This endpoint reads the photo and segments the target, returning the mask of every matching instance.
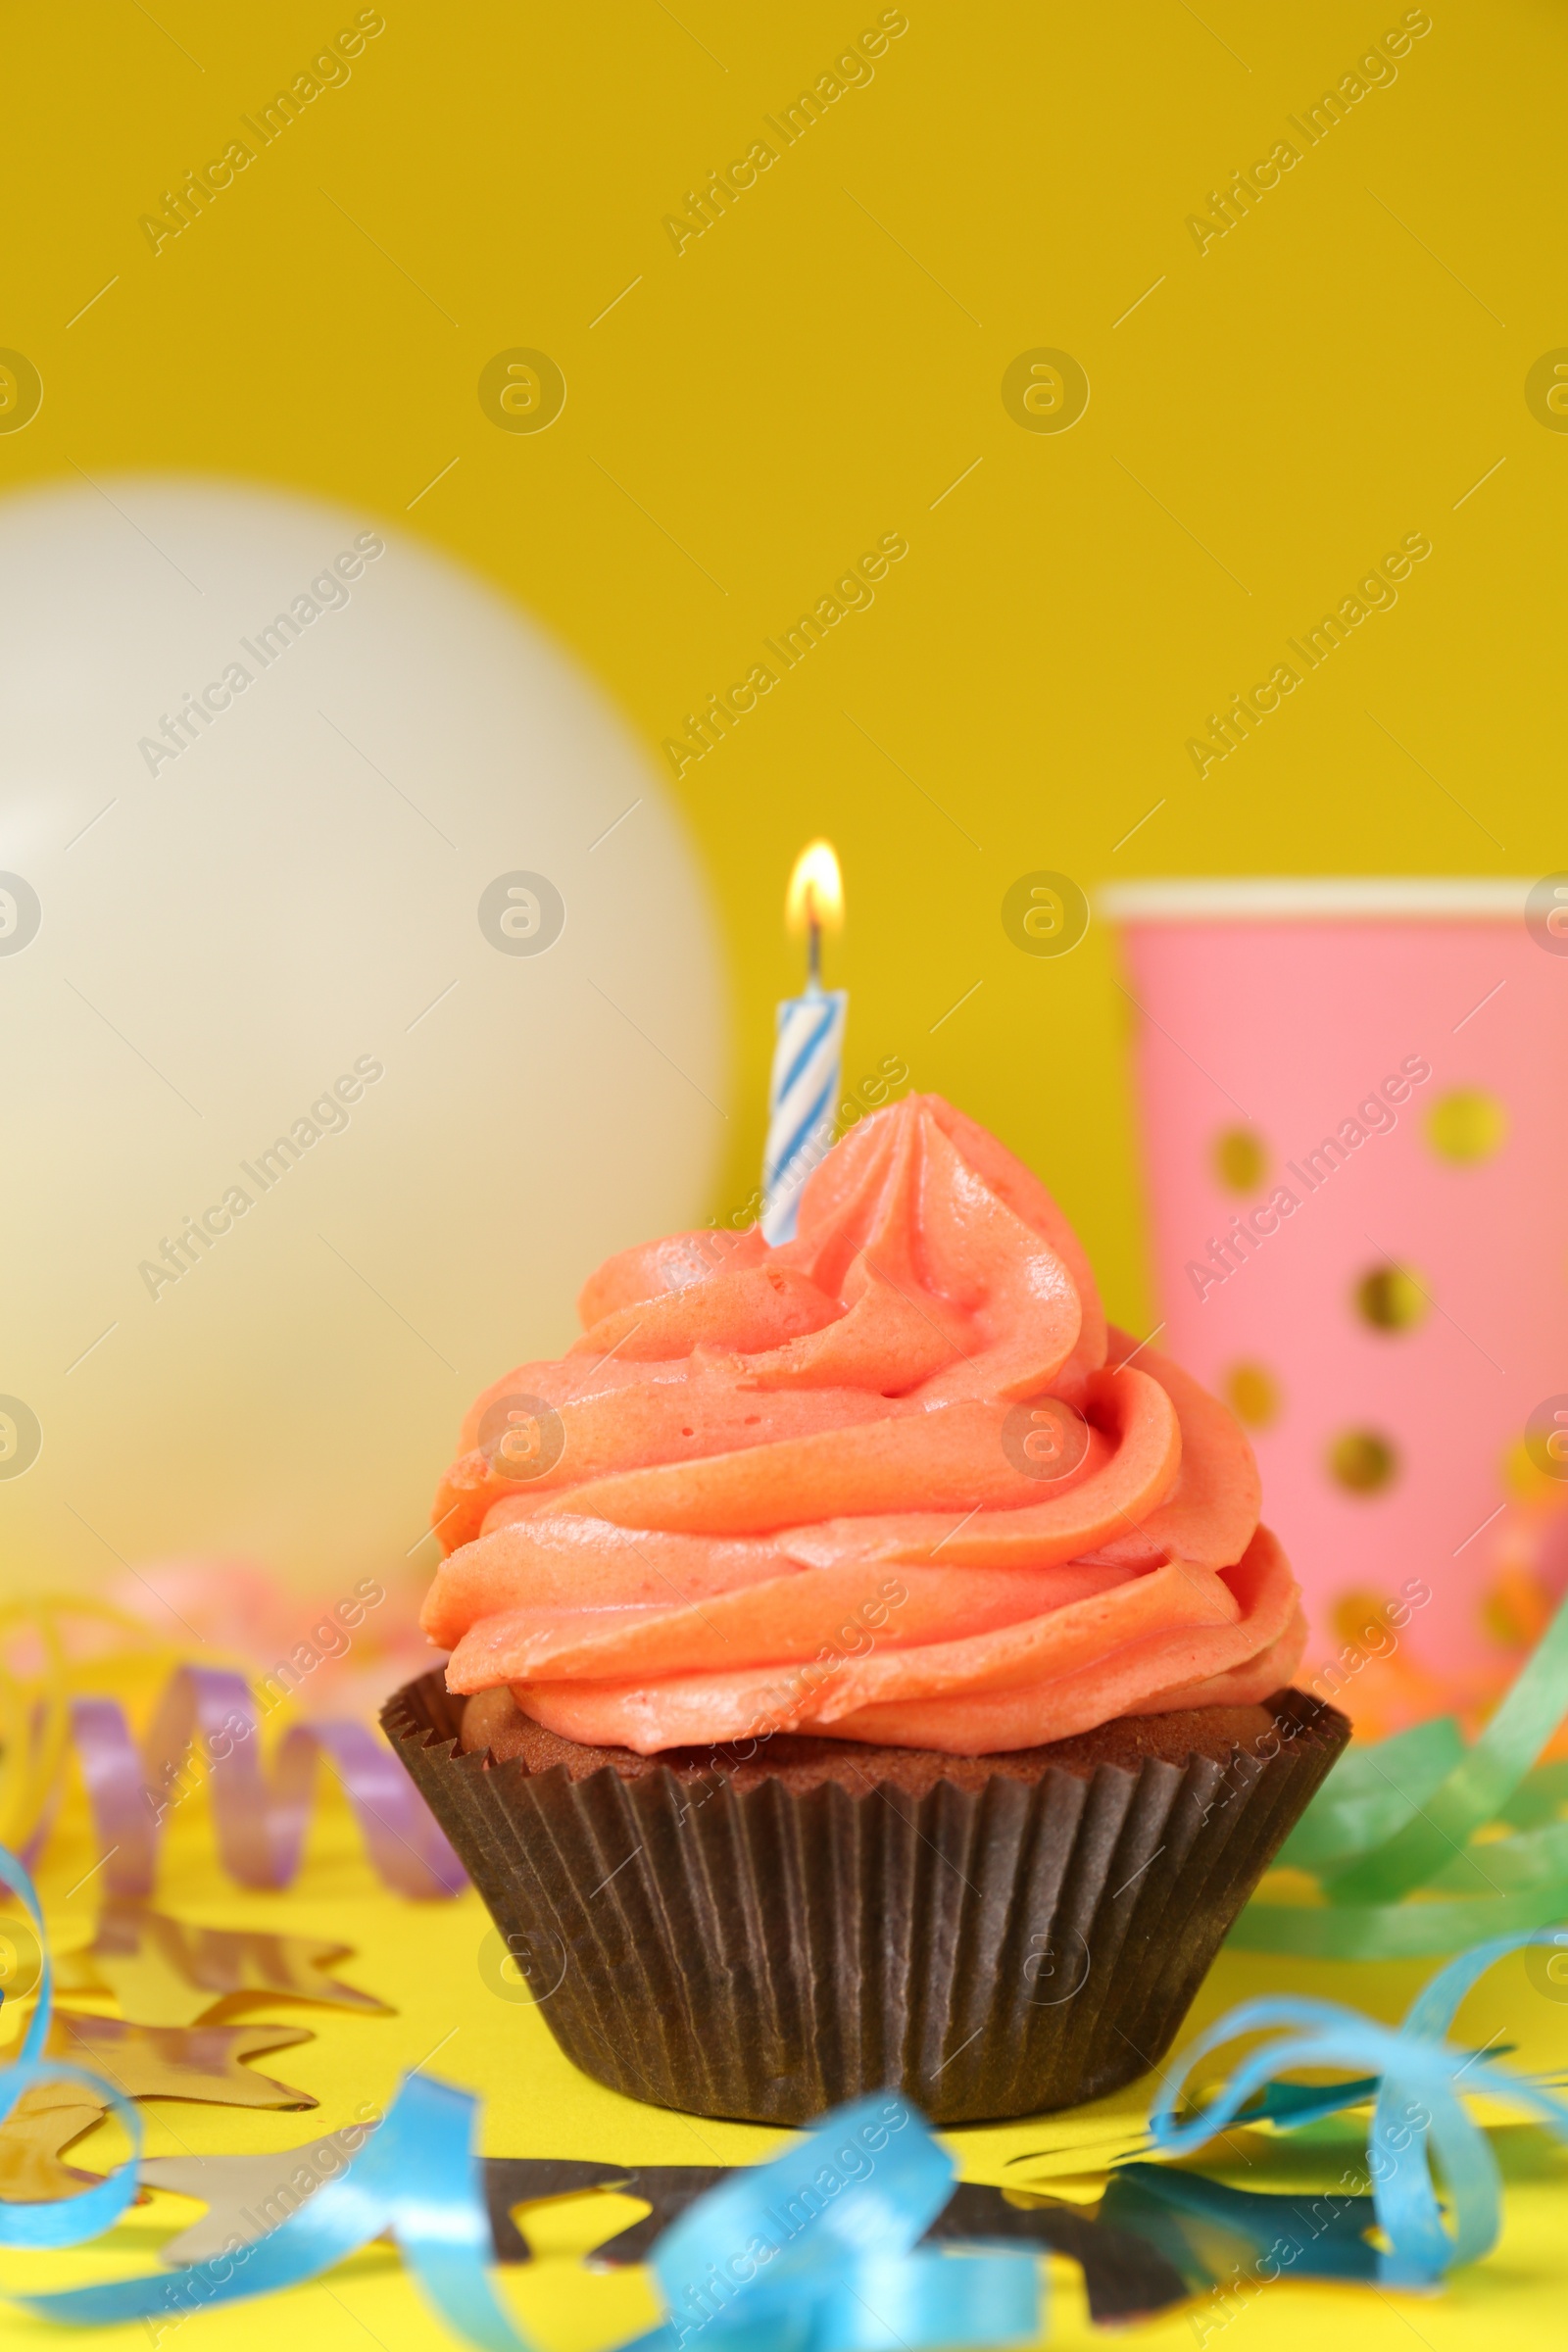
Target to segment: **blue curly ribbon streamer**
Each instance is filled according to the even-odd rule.
[[[1384,2026],[1343,2005],[1292,1996],[1257,1999],[1234,2008],[1184,2053],[1187,2074],[1212,2050],[1244,2034],[1278,2031],[1279,2037],[1250,2055],[1197,2117],[1179,2122],[1180,2084],[1167,2084],[1151,2117],[1152,2142],[1167,2155],[1189,2154],[1243,2116],[1250,2103],[1289,2129],[1376,2094],[1366,2160],[1378,2225],[1389,2245],[1379,2256],[1378,2276],[1385,2283],[1426,2284],[1492,2250],[1500,2229],[1500,2178],[1491,2146],[1461,2105],[1460,2091],[1487,2091],[1525,2109],[1568,2141],[1568,2107],[1530,2082],[1472,2052],[1452,2047],[1445,2038],[1463,1997],[1499,1957],[1528,1945],[1559,1943],[1551,1931],[1491,1938],[1447,1964],[1423,1990],[1398,2028]],[[1296,2101],[1282,2100],[1275,2077],[1302,2066],[1348,2067],[1362,2077]],[[1446,2183],[1453,2228],[1446,2227],[1431,2173],[1435,2150]]]
[[[657,2241],[650,2259],[671,2316],[621,2352],[893,2352],[896,2346],[1031,2344],[1041,2328],[1041,2271],[1033,2253],[914,2250],[950,2197],[956,2169],[917,2111],[887,2092],[839,2110],[766,2165],[747,2168],[695,2204]],[[405,2076],[379,2128],[339,2174],[266,2236],[186,2269],[12,2300],[36,2317],[78,2325],[112,2325],[137,2319],[175,2325],[194,2311],[269,2294],[313,2278],[390,2229],[429,2303],[452,2329],[486,2352],[532,2352],[495,2294],[486,2272],[494,2246],[474,2147],[479,2102],[454,2085],[415,2073]],[[64,2080],[82,2083],[111,2104],[131,2137],[132,2157],[104,2182],[61,2201],[0,2207],[0,2244],[35,2248],[76,2245],[112,2227],[135,2195],[142,2119],[126,2097],[86,2069],[42,2058],[52,2011],[52,1973],[41,1911],[26,1868],[0,1846],[0,1878],[25,1904],[37,1928],[42,1961],[37,2004],[16,2062],[0,2074],[0,2123],[34,2083]]]
[[[173,2326],[197,2311],[271,2293],[317,2277],[390,2228],[427,2299],[451,2328],[486,2352],[530,2352],[495,2296],[484,2268],[494,2251],[471,2144],[478,2102],[450,2084],[415,2074],[405,2077],[381,2126],[339,2175],[265,2237],[189,2268],[50,2294],[12,2297],[35,2317],[80,2325],[112,2325],[138,2318]]]
[[[52,1964],[39,1902],[25,1866],[0,1845],[0,1879],[24,1903],[37,1931],[42,1965],[36,2004],[17,2057],[0,2076],[0,2126],[29,2089],[53,2082],[77,2082],[107,2100],[131,2140],[131,2156],[119,2178],[113,2177],[72,2198],[54,2203],[19,2205],[0,2204],[0,2244],[57,2248],[83,2242],[112,2227],[136,2193],[136,2168],[142,2145],[142,2118],[127,2096],[89,2071],[71,2063],[45,2059],[42,2054],[52,2019],[53,1995]]]
[[[621,2352],[673,2352],[696,2341],[708,2352],[890,2352],[897,2346],[986,2345],[1035,2341],[1040,2322],[1040,2272],[1033,2253],[915,2251],[917,2241],[950,2200],[956,2168],[915,2109],[886,2091],[841,2108],[768,2164],[742,2169],[680,2216],[657,2242],[649,2259],[669,2307],[670,2319]]]

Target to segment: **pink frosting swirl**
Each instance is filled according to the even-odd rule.
[[[620,1253],[590,1278],[579,1302],[585,1333],[564,1359],[520,1365],[475,1401],[434,1512],[448,1549],[421,1620],[460,1693],[508,1684],[526,1712],[566,1738],[641,1751],[754,1739],[781,1728],[964,1754],[1052,1741],[1120,1715],[1259,1699],[1291,1679],[1305,1640],[1298,1590],[1277,1541],[1258,1524],[1259,1487],[1250,1445],[1228,1411],[1173,1364],[1107,1328],[1089,1267],[1071,1227],[1036,1178],[992,1137],[938,1097],[911,1096],[869,1118],[834,1149],[804,1189],[797,1240],[770,1250],[758,1232],[686,1234]]]

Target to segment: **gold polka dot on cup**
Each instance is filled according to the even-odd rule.
[[[1456,1089],[1439,1098],[1430,1107],[1425,1123],[1428,1143],[1438,1156],[1455,1165],[1475,1165],[1488,1159],[1499,1150],[1507,1136],[1509,1124],[1507,1109],[1496,1097],[1481,1089]]]
[[[1425,1288],[1408,1268],[1387,1262],[1365,1273],[1357,1283],[1353,1294],[1356,1312],[1365,1323],[1380,1332],[1396,1333],[1411,1330],[1423,1320],[1431,1302]]]
[[[1215,1137],[1212,1147],[1213,1167],[1219,1183],[1232,1193],[1245,1194],[1255,1190],[1263,1178],[1268,1163],[1263,1139],[1253,1130],[1239,1127],[1225,1130]]]
[[[1334,1481],[1348,1493],[1367,1496],[1385,1489],[1396,1475],[1397,1459],[1392,1444],[1374,1430],[1355,1429],[1343,1432],[1330,1446],[1327,1465]]]
[[[1521,1437],[1504,1448],[1499,1464],[1500,1485],[1510,1499],[1537,1502],[1560,1496],[1560,1485],[1536,1463],[1525,1439]]]
[[[1387,1621],[1383,1603],[1375,1592],[1364,1589],[1356,1589],[1342,1594],[1334,1604],[1331,1615],[1335,1636],[1342,1642],[1353,1644],[1375,1654],[1389,1645]]]
[[[1226,1400],[1239,1420],[1248,1427],[1261,1429],[1269,1427],[1278,1417],[1282,1400],[1278,1382],[1266,1367],[1256,1362],[1242,1362],[1233,1366],[1225,1376],[1224,1389]]]
[[[1492,1641],[1504,1647],[1527,1647],[1541,1638],[1553,1614],[1554,1600],[1537,1576],[1520,1564],[1505,1565],[1489,1592],[1483,1595],[1478,1606],[1478,1619],[1482,1629]]]

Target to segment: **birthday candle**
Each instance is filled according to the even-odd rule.
[[[808,980],[803,995],[779,1003],[769,1097],[769,1120],[763,1170],[763,1234],[770,1246],[789,1241],[795,1233],[801,1188],[832,1144],[847,1012],[847,992],[822,988],[820,967],[822,930],[843,928],[843,891],[836,855],[825,840],[810,843],[796,860],[786,898],[786,928],[808,939]]]

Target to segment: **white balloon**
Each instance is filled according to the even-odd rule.
[[[722,1134],[726,1035],[714,926],[679,817],[619,721],[542,630],[472,576],[366,515],[302,498],[156,475],[28,492],[0,506],[0,1021],[6,1175],[0,1232],[0,1529],[22,1581],[80,1587],[93,1573],[173,1552],[246,1553],[320,1590],[433,1563],[427,1503],[471,1396],[519,1360],[560,1353],[573,1335],[575,1290],[608,1250],[702,1218]]]

